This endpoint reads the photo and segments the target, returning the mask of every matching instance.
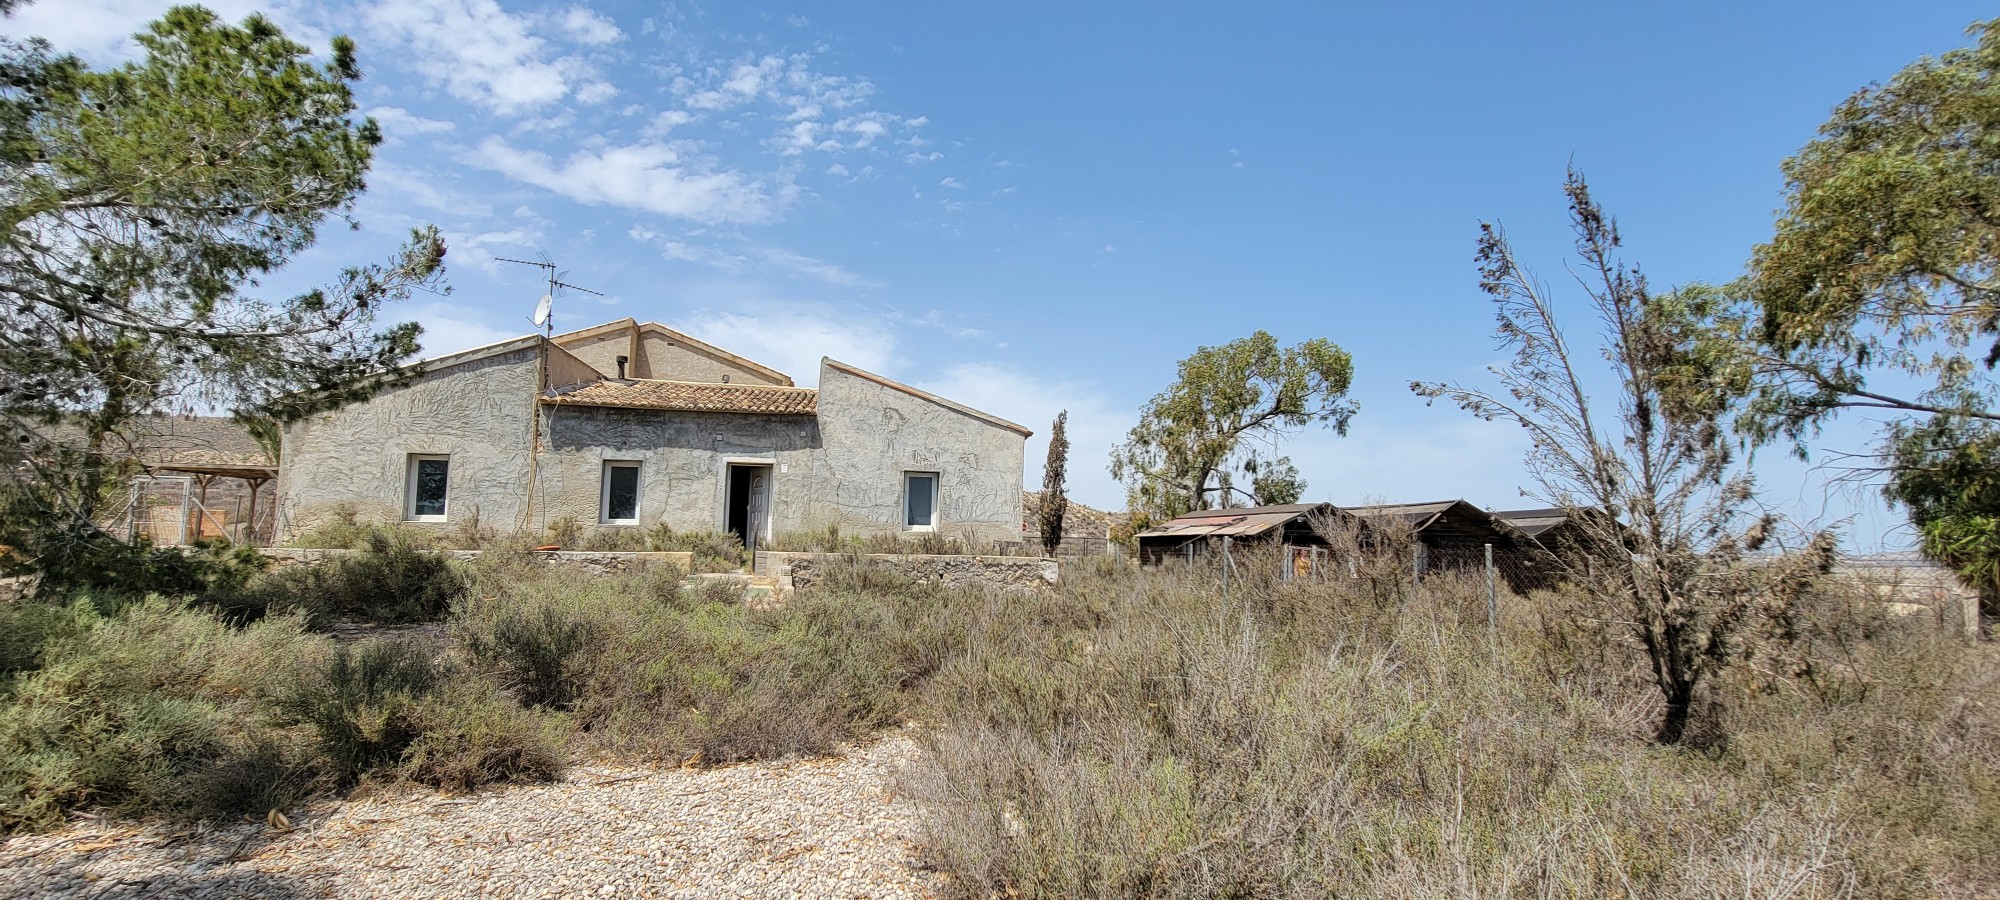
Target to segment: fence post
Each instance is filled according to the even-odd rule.
[[[1487,613],[1490,637],[1497,635],[1497,594],[1495,570],[1493,556],[1493,547],[1492,543],[1485,543],[1484,548],[1487,589]]]
[[[1222,539],[1222,553],[1223,557],[1222,578],[1223,599],[1226,605],[1229,597],[1230,581],[1230,571],[1232,567],[1231,548],[1231,538],[1225,534]]]

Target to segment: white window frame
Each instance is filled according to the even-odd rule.
[[[447,521],[449,511],[451,454],[414,454],[409,454],[406,471],[406,495],[404,507],[405,520],[415,522],[443,522]],[[417,510],[418,499],[417,490],[418,476],[420,464],[425,461],[443,461],[446,466],[445,510],[441,513],[432,515],[418,515]]]
[[[942,483],[941,473],[933,471],[904,471],[903,476],[903,485],[900,515],[903,530],[914,532],[936,532],[940,524]],[[913,483],[919,478],[929,479],[930,487],[930,523],[920,525],[910,523],[910,502]]]
[[[614,525],[633,525],[638,523],[642,507],[642,492],[640,488],[643,476],[642,462],[635,460],[613,460],[607,459],[602,462],[600,478],[600,513],[599,524]],[[633,514],[630,518],[611,518],[609,509],[611,475],[614,468],[629,468],[634,470],[634,491]]]

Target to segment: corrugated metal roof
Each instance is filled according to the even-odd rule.
[[[816,410],[817,390],[778,386],[687,382],[641,379],[622,381],[608,379],[591,383],[567,392],[543,398],[543,402],[564,405],[702,412],[721,412],[772,415],[813,415]]]
[[[1570,520],[1567,512],[1561,508],[1544,508],[1504,511],[1497,511],[1493,514],[1521,532],[1531,537],[1537,537],[1544,532]]]
[[[1333,508],[1326,504],[1292,504],[1276,506],[1203,510],[1189,513],[1140,534],[1138,538],[1159,537],[1191,538],[1196,537],[1245,537],[1259,535],[1284,525],[1315,510]]]

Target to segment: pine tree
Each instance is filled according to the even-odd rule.
[[[339,36],[323,64],[260,15],[233,26],[200,7],[176,7],[137,36],[144,58],[100,71],[38,39],[0,44],[0,318],[0,499],[5,505],[0,543],[34,546],[37,534],[103,540],[90,523],[123,455],[113,451],[140,415],[165,411],[228,410],[251,422],[286,421],[367,393],[394,377],[418,348],[418,325],[379,326],[375,316],[386,304],[438,279],[445,247],[435,228],[416,229],[407,245],[387,263],[348,267],[323,288],[280,300],[254,296],[257,281],[312,245],[326,219],[348,220],[381,133],[371,119],[354,119],[355,45]]]

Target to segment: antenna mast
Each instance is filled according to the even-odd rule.
[[[565,282],[568,271],[559,272],[556,265],[546,253],[538,253],[536,260],[529,260],[495,257],[497,261],[533,266],[544,270],[548,287],[531,321],[543,328],[545,338],[552,337],[553,324],[552,303],[555,298],[568,291],[574,291],[601,297],[605,295],[600,292]]]

